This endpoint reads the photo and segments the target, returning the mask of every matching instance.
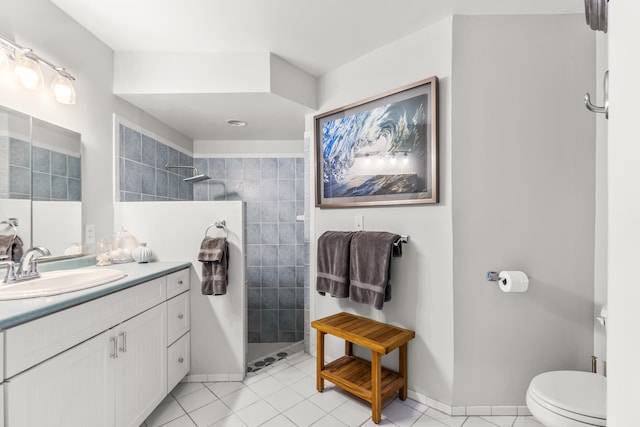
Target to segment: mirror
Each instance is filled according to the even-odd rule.
[[[25,246],[46,246],[51,252],[52,256],[80,255],[82,251],[81,243],[82,235],[81,176],[81,141],[80,134],[12,110],[0,106],[0,200],[0,223],[9,218],[17,218],[18,222],[17,231]],[[6,235],[12,232],[11,227],[0,224],[0,233]]]

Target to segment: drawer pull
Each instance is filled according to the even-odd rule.
[[[178,357],[178,362],[180,363],[184,363],[184,359],[185,358],[181,357],[179,359]]]
[[[183,283],[182,279],[181,281],[180,279],[177,283],[178,285],[182,285]]]
[[[184,317],[184,315],[182,314],[178,314],[178,319],[183,319]]]
[[[118,335],[122,337],[122,345],[119,350],[124,353],[127,352],[127,351],[126,332],[122,332]]]
[[[111,354],[111,358],[116,359],[118,358],[117,337],[111,337],[110,340],[112,343],[113,348],[112,346],[113,351]]]

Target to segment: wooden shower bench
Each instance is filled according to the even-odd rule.
[[[401,401],[407,398],[407,343],[415,337],[415,332],[347,313],[342,312],[312,322],[311,326],[317,330],[317,360],[316,383],[318,391],[323,392],[325,379],[372,404],[372,419],[377,425],[381,420],[382,402],[398,391]],[[324,339],[326,334],[345,339],[345,356],[325,365],[324,360]],[[381,366],[381,357],[399,347],[399,372],[392,371]],[[371,362],[353,355],[353,343],[371,350]]]

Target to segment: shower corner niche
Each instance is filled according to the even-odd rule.
[[[17,218],[19,225],[16,231],[26,246],[44,246],[50,249],[53,257],[64,256],[66,250],[82,241],[81,170],[81,139],[80,134],[17,111],[0,106],[0,200],[0,218]],[[6,234],[6,229],[0,229],[0,233]]]

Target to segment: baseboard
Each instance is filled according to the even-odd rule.
[[[245,373],[228,373],[226,374],[199,374],[187,375],[181,382],[238,382],[243,381],[245,377]]]
[[[532,414],[526,406],[505,405],[495,406],[453,406],[408,389],[408,397],[418,402],[451,416],[529,416]]]

